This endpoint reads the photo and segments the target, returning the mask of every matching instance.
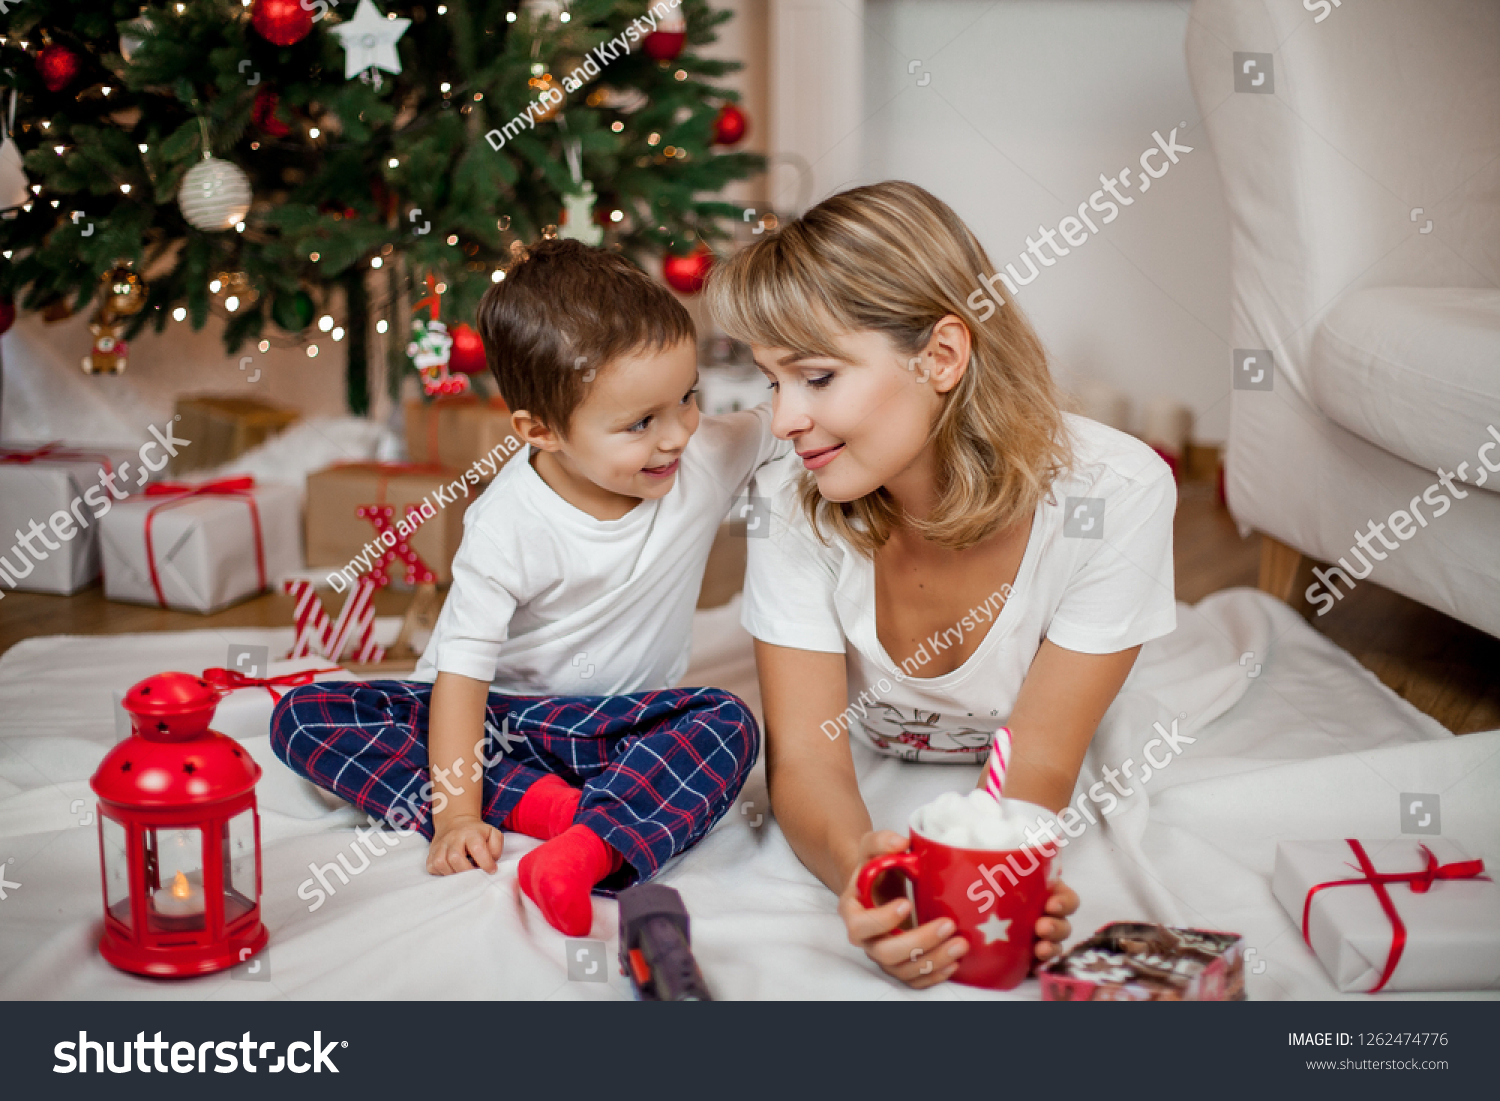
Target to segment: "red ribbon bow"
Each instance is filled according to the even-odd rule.
[[[257,505],[253,496],[254,478],[248,475],[220,479],[204,483],[188,483],[158,482],[149,484],[144,491],[147,497],[167,496],[172,498],[150,508],[146,515],[144,527],[146,554],[152,585],[159,604],[165,608],[166,604],[155,560],[152,538],[152,522],[158,512],[207,496],[233,496],[244,500],[249,508],[254,536],[259,587],[263,592],[267,587],[263,540]]]
[[[281,696],[273,686],[295,687],[311,683],[317,675],[342,671],[340,666],[324,669],[312,669],[266,678],[254,678],[226,668],[210,668],[203,671],[202,678],[222,696],[242,688],[265,687],[274,701],[280,702]]]
[[[107,454],[90,452],[64,447],[61,440],[46,443],[34,449],[0,448],[0,464],[26,464],[37,462],[91,461],[100,463],[108,475],[113,473],[112,463]]]
[[[1367,885],[1372,887],[1393,929],[1392,943],[1385,966],[1378,982],[1367,992],[1376,993],[1384,987],[1394,972],[1407,944],[1407,932],[1385,885],[1391,883],[1407,883],[1413,893],[1427,893],[1437,880],[1481,878],[1484,868],[1482,858],[1440,865],[1432,852],[1424,844],[1419,847],[1425,858],[1424,869],[1409,873],[1378,873],[1359,840],[1350,838],[1345,840],[1354,853],[1364,874],[1361,878],[1330,881],[1318,884],[1309,890],[1305,903],[1302,927],[1305,942],[1311,947],[1309,928],[1310,909],[1314,895],[1325,888],[1343,885]]]

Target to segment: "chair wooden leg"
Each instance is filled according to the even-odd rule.
[[[1263,534],[1259,568],[1258,588],[1285,602],[1290,603],[1303,562],[1303,557],[1300,552],[1268,535]]]

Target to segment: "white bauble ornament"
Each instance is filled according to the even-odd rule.
[[[178,195],[179,205],[186,220],[196,228],[208,231],[220,231],[230,229],[243,219],[250,209],[252,192],[249,178],[239,167],[230,162],[212,157],[207,157],[185,174]]]

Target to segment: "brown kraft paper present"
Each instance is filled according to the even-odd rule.
[[[406,440],[409,458],[413,461],[466,469],[513,436],[510,413],[503,400],[497,397],[486,400],[470,396],[435,400],[431,402],[409,401],[404,406]],[[508,457],[520,448],[513,444],[501,450]]]
[[[307,560],[311,568],[336,574],[344,570],[343,581],[334,585],[340,591],[359,577],[377,571],[376,562],[387,551],[373,522],[358,515],[359,508],[372,505],[391,505],[395,509],[389,523],[394,536],[397,523],[409,514],[409,508],[426,517],[408,540],[411,549],[430,568],[439,584],[451,582],[451,563],[463,535],[462,513],[486,486],[465,481],[464,470],[414,463],[368,463],[338,464],[308,476],[306,508]],[[407,564],[396,555],[382,569],[395,582],[414,582],[420,579],[407,577]]]
[[[179,396],[175,404],[178,423],[173,430],[192,442],[171,460],[169,472],[175,476],[191,471],[216,467],[238,457],[281,431],[299,419],[297,411],[276,406],[252,398],[206,395]]]

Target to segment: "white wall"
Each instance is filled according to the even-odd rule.
[[[1144,194],[1121,187],[1136,202],[1016,295],[1054,355],[1054,372],[1066,386],[1091,378],[1108,382],[1129,394],[1136,414],[1153,397],[1170,395],[1196,412],[1195,439],[1219,443],[1227,434],[1226,366],[1230,356],[1228,229],[1216,163],[1205,140],[1187,79],[1184,52],[1188,7],[1164,0],[803,0],[773,0],[772,91],[776,149],[800,152],[816,171],[817,199],[843,187],[895,177],[919,183],[949,202],[973,229],[997,266],[1016,261],[1040,226],[1053,227],[1124,166],[1139,174],[1139,159],[1157,130],[1194,149]],[[841,129],[820,124],[840,108],[840,94],[857,105],[858,120]]]

